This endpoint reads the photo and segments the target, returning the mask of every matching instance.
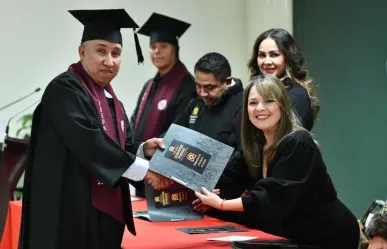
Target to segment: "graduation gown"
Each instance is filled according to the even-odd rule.
[[[162,78],[158,72],[155,77],[146,82],[138,98],[136,107],[130,119],[130,123],[134,132],[134,138],[136,142],[142,142],[153,137],[158,137],[166,132],[171,124],[180,116],[184,113],[188,104],[196,92],[196,89],[194,77],[190,74],[182,63],[179,60],[172,69],[166,74]],[[154,129],[154,131],[146,134],[145,133],[147,129]],[[156,116],[158,117],[153,120],[149,119]],[[145,104],[144,97],[148,98],[147,99]],[[145,106],[141,111],[141,105]]]
[[[64,73],[55,78],[48,86],[44,93],[40,104],[35,111],[32,128],[30,149],[27,168],[25,174],[22,219],[19,249],[49,249],[120,248],[125,225],[91,206],[91,179],[97,179],[110,188],[121,188],[124,215],[130,231],[134,230],[128,184],[121,176],[133,164],[138,146],[132,143],[130,127],[128,125],[125,148],[129,153],[125,152],[116,142],[109,138],[103,128],[94,104],[85,90],[78,78],[69,73]]]
[[[166,132],[175,119],[183,114],[189,102],[196,93],[196,89],[194,77],[190,74],[182,62],[178,61],[168,73],[162,77],[157,73],[156,77],[148,81],[144,86],[138,98],[136,107],[131,117],[130,122],[132,129],[134,133],[133,137],[135,142],[142,142],[154,137],[162,137]],[[144,191],[144,181],[142,181],[137,184],[136,191],[136,196],[145,196]]]
[[[238,153],[234,159],[232,167],[226,168],[225,173],[233,180],[220,187],[222,197],[231,198],[238,198],[245,189],[251,192],[242,198],[244,212],[233,212],[235,220],[248,226],[290,239],[295,243],[320,245],[327,249],[337,248],[356,249],[359,241],[359,228],[356,218],[338,198],[336,191],[324,163],[319,149],[310,135],[307,131],[301,130],[288,135],[280,142],[273,160],[268,166],[266,179],[264,178],[261,169],[254,178],[249,171],[242,152]],[[230,196],[224,196],[225,192]]]
[[[313,111],[310,100],[307,90],[298,83],[293,81],[289,78],[285,78],[282,82],[287,88],[287,92],[293,109],[295,113],[299,118],[302,125],[306,130],[311,131],[314,125],[314,116]]]

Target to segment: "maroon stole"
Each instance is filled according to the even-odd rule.
[[[152,102],[152,106],[146,121],[146,127],[143,131],[142,137],[143,141],[154,137],[158,137],[160,133],[161,124],[164,122],[165,116],[167,112],[168,106],[177,88],[180,84],[185,76],[189,74],[189,73],[185,66],[181,61],[177,61],[170,71],[159,80],[157,90],[155,94]],[[135,123],[135,131],[139,130],[138,129],[138,125],[148,100],[149,94],[151,90],[154,83],[154,79],[147,87],[141,100],[138,111]]]
[[[88,94],[93,102],[95,106],[104,129],[108,136],[114,141],[116,141],[116,135],[112,116],[107,99],[105,95],[104,90],[110,93],[114,100],[115,111],[116,115],[120,146],[125,151],[126,129],[127,125],[125,120],[125,113],[110,84],[104,87],[97,85],[84,69],[80,62],[74,64],[70,65],[68,71],[73,73],[81,79],[83,87],[87,90]],[[121,191],[120,185],[113,189],[109,188],[96,179],[92,177],[91,186],[91,205],[95,208],[109,215],[119,221],[125,224]]]

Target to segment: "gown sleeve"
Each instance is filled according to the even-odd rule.
[[[87,94],[80,83],[74,77],[62,75],[53,80],[47,88],[42,98],[43,109],[42,112],[43,117],[49,119],[60,137],[62,138],[64,143],[80,162],[98,179],[110,187],[116,186],[123,173],[132,165],[136,158],[135,155],[126,152],[104,132],[94,107]]]
[[[314,117],[313,110],[311,106],[309,97],[307,92],[302,86],[296,85],[298,86],[293,87],[288,93],[293,109],[299,118],[304,128],[310,131],[312,128],[314,124]]]
[[[220,197],[225,199],[229,199],[238,198],[245,190],[249,188],[250,177],[249,174],[247,164],[244,158],[243,152],[240,148],[239,150],[235,151],[230,159],[223,172],[215,188],[220,188]]]
[[[178,87],[171,102],[171,106],[168,108],[168,112],[162,126],[160,133],[158,137],[163,138],[168,130],[171,124],[174,123],[186,127],[189,125],[188,120],[190,113],[187,117],[187,109],[192,100],[195,98],[196,88],[194,79],[191,75],[187,75],[182,81]]]
[[[253,217],[259,221],[271,219],[281,220],[285,218],[290,214],[301,197],[306,191],[310,180],[312,176],[314,161],[321,159],[321,155],[316,145],[311,138],[306,141],[295,136],[289,135],[289,137],[285,138],[278,147],[277,152],[269,169],[267,177],[258,181],[247,196],[242,197],[242,201],[245,213],[249,216]]]
[[[150,84],[151,80],[148,80],[144,85],[138,97],[137,101],[136,106],[131,116],[129,122],[130,120],[130,126],[132,131],[136,130],[135,129],[135,124],[138,113],[138,110],[140,106],[141,102],[142,99],[148,85]],[[134,136],[132,138],[134,141]]]
[[[190,75],[189,75],[184,78],[182,83],[180,84],[178,93],[177,94],[176,102],[174,103],[175,109],[173,115],[172,123],[177,117],[183,116],[186,112],[188,106],[191,100],[195,97],[196,89],[195,82],[192,76]]]
[[[126,134],[125,147],[125,151],[126,151],[134,155],[136,155],[138,149],[141,144],[141,142],[135,141],[134,136],[134,129],[130,123],[128,116],[126,114],[126,121],[128,125],[127,124]],[[123,109],[124,107],[121,103],[122,107]]]
[[[235,113],[234,118],[231,124],[225,129],[220,132],[217,136],[218,140],[224,142],[229,145],[235,148],[235,149],[239,149],[242,147],[241,142],[241,129],[242,113],[242,109],[239,110],[239,111]]]

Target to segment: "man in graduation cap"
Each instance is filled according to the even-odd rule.
[[[24,249],[35,249],[120,248],[125,225],[131,233],[136,234],[133,221],[128,180],[132,183],[145,179],[156,189],[167,187],[170,181],[149,170],[149,162],[141,157],[150,158],[158,147],[163,147],[162,140],[157,138],[150,139],[141,145],[132,143],[130,125],[121,102],[117,98],[110,83],[119,71],[123,41],[119,28],[137,28],[136,24],[123,8],[111,10],[75,10],[69,12],[85,26],[79,52],[80,62],[70,65],[67,71],[59,75],[49,83],[34,114],[28,163],[25,176],[21,230],[19,248]],[[139,56],[141,62],[140,49]]]
[[[131,117],[130,122],[134,132],[134,138],[136,142],[141,142],[153,137],[157,137],[166,132],[177,116],[184,112],[190,100],[196,94],[195,81],[193,77],[179,58],[179,47],[178,40],[191,25],[187,23],[158,13],[153,13],[143,26],[137,32],[150,37],[149,51],[151,60],[153,64],[158,70],[155,76],[146,82],[138,98],[136,107]],[[137,187],[136,195],[140,196],[144,196],[142,188]]]

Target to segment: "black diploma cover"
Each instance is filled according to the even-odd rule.
[[[201,187],[204,187],[212,192],[231,156],[234,148],[220,142],[214,139],[193,130],[174,124],[172,124],[164,136],[165,150],[158,149],[150,161],[150,169],[194,191],[201,192]]]

